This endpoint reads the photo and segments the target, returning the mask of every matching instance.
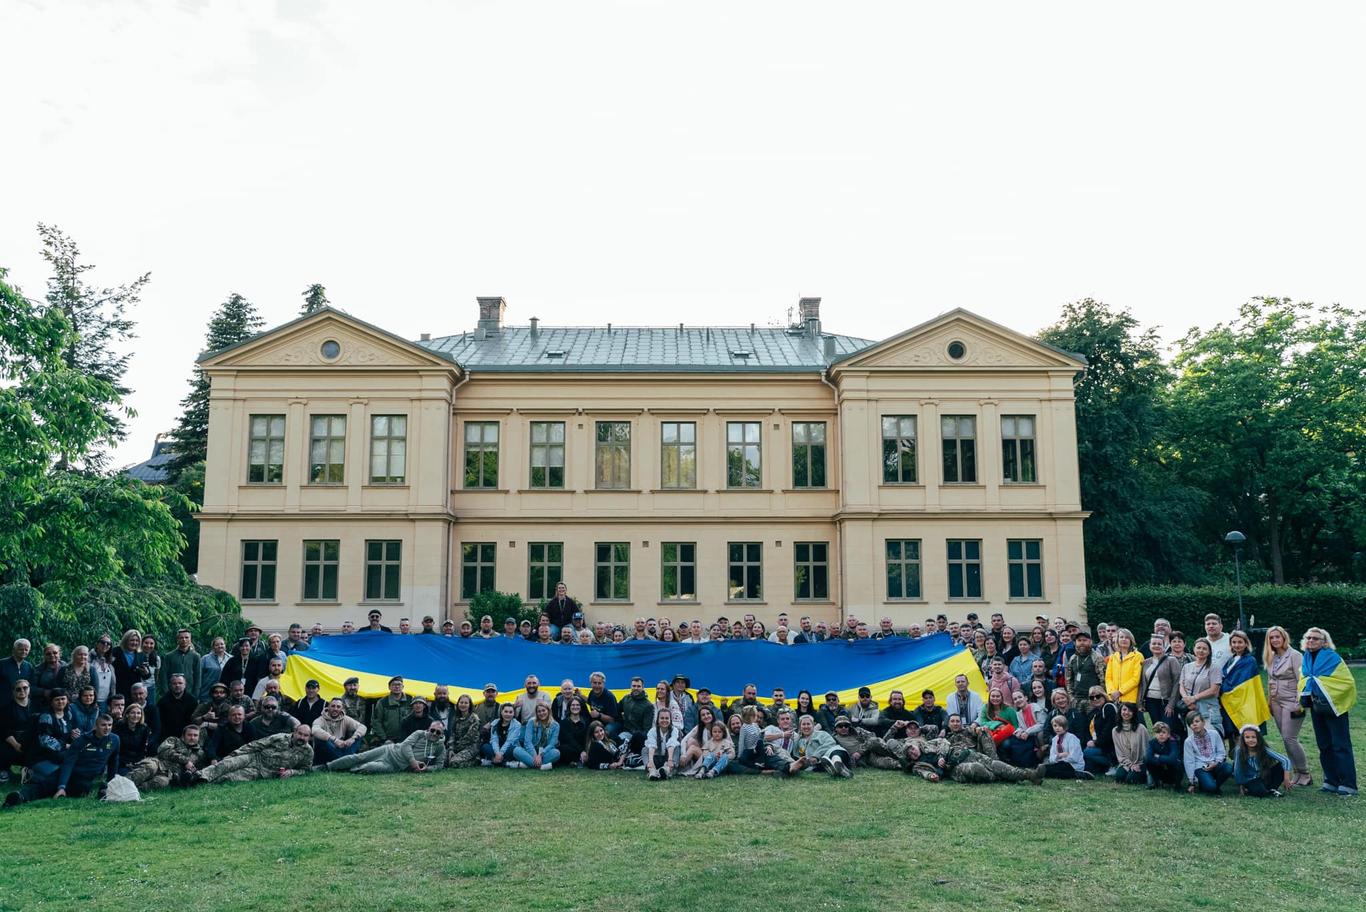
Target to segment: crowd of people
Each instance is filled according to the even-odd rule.
[[[57,644],[46,644],[38,664],[29,662],[31,643],[21,638],[0,665],[0,782],[20,768],[20,787],[6,793],[4,806],[98,791],[116,776],[125,776],[142,791],[327,772],[394,773],[481,766],[529,769],[641,770],[651,780],[755,773],[786,777],[817,771],[848,779],[859,767],[903,771],[929,781],[1041,783],[1043,779],[1098,779],[1219,796],[1230,779],[1239,795],[1277,798],[1314,783],[1300,730],[1311,719],[1323,774],[1320,791],[1349,796],[1358,793],[1347,716],[1353,702],[1326,680],[1340,663],[1328,632],[1315,626],[1304,631],[1297,650],[1285,628],[1268,628],[1260,661],[1246,631],[1225,632],[1219,615],[1206,615],[1203,634],[1193,641],[1159,617],[1145,638],[1114,624],[1082,625],[1040,616],[1029,630],[1016,630],[995,613],[984,626],[973,613],[960,623],[939,615],[899,632],[886,617],[875,628],[853,617],[832,629],[803,616],[794,627],[781,615],[773,633],[750,616],[708,624],[639,617],[630,628],[588,624],[562,586],[538,625],[507,618],[500,633],[489,616],[464,624],[400,621],[398,634],[527,638],[548,644],[603,645],[633,640],[692,643],[747,638],[810,648],[829,640],[944,635],[971,652],[986,682],[986,699],[960,674],[949,693],[891,694],[881,706],[866,687],[846,706],[838,694],[775,689],[763,699],[751,683],[737,699],[719,699],[681,674],[650,687],[638,676],[619,699],[597,671],[584,690],[568,679],[550,694],[533,674],[510,701],[490,682],[479,700],[438,685],[431,699],[406,693],[403,677],[391,678],[387,697],[366,700],[355,677],[330,701],[312,679],[298,700],[282,693],[281,680],[291,656],[307,650],[322,628],[267,635],[255,624],[231,648],[219,637],[202,656],[184,629],[167,652],[135,629],[74,647],[68,661]],[[1286,752],[1268,746],[1265,724],[1236,726],[1222,701],[1227,681],[1267,672],[1267,701]],[[362,630],[391,632],[376,609]],[[337,636],[360,632],[348,621]],[[794,678],[804,666],[794,653]]]

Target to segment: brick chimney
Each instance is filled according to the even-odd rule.
[[[485,297],[481,296],[477,298],[479,306],[479,318],[477,328],[482,336],[495,335],[501,332],[506,306],[505,298],[492,296]]]
[[[821,297],[802,297],[799,301],[799,318],[808,335],[813,338],[817,338],[821,335],[820,310]]]

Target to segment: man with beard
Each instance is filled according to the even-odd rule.
[[[314,743],[315,763],[320,764],[357,753],[367,728],[347,714],[342,698],[334,698],[312,726]]]
[[[339,758],[328,763],[323,769],[332,772],[351,772],[359,774],[379,774],[405,772],[423,772],[442,769],[445,764],[446,747],[445,742],[445,728],[440,721],[433,720],[426,728],[414,731],[400,742],[381,746],[359,753]]]
[[[192,720],[197,704],[184,675],[177,673],[169,676],[169,690],[158,700],[157,709],[162,730],[166,734],[182,731]]]
[[[369,732],[366,743],[377,745],[389,742],[396,743],[402,740],[404,736],[401,730],[403,720],[411,713],[412,698],[404,692],[405,679],[401,676],[394,676],[388,681],[389,695],[374,703],[371,708]]]
[[[535,707],[540,704],[550,705],[551,701],[545,693],[540,690],[538,677],[532,673],[525,678],[525,691],[517,696],[514,702],[514,707],[517,720],[523,725],[527,724],[535,717]]]
[[[929,781],[939,781],[946,777],[961,783],[986,783],[1000,781],[1042,783],[1043,768],[1024,769],[1015,767],[972,750],[952,746],[946,739],[916,739],[907,743],[906,754],[911,764],[907,771],[920,775]]]
[[[242,782],[262,779],[287,778],[308,773],[313,765],[313,753],[310,727],[300,724],[291,731],[275,734],[250,742],[208,768],[200,770],[194,782]]]
[[[368,727],[369,719],[369,701],[359,695],[359,681],[358,677],[353,676],[346,679],[344,683],[344,694],[340,697],[345,708],[346,714],[359,723]]]
[[[141,791],[164,789],[174,785],[186,785],[200,769],[209,766],[207,753],[200,744],[201,734],[197,726],[191,724],[184,727],[180,736],[167,738],[158,747],[156,755],[137,762],[129,769],[127,776]]]
[[[590,720],[600,722],[604,727],[609,737],[614,737],[622,730],[619,720],[620,710],[617,697],[605,688],[605,676],[600,672],[593,672],[590,676],[590,690],[586,698],[587,712]]]
[[[292,716],[280,710],[276,697],[266,695],[258,704],[258,714],[248,725],[252,735],[252,741],[278,734],[286,734],[299,724]]]

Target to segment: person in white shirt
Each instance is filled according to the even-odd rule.
[[[1218,614],[1210,613],[1205,616],[1204,621],[1206,636],[1211,646],[1211,663],[1213,667],[1222,669],[1232,655],[1229,637],[1224,633],[1221,619]]]
[[[1044,765],[1045,778],[1070,779],[1089,779],[1094,777],[1085,771],[1083,750],[1079,739],[1068,731],[1067,720],[1062,716],[1055,716],[1051,722],[1052,734],[1049,741],[1049,752],[1048,759]]]

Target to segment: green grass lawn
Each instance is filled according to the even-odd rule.
[[[1362,909],[1366,799],[1342,799],[1303,789],[1282,801],[1196,798],[1102,782],[972,786],[930,783],[900,774],[861,770],[851,782],[810,774],[789,782],[754,776],[651,784],[638,773],[479,770],[365,778],[341,774],[154,793],[139,805],[102,805],[92,800],[46,801],[0,814],[0,909],[67,910],[454,910],[737,910],[766,909],[1101,910],[1256,907],[1280,911]],[[1353,739],[1366,761],[1366,726],[1358,714]]]

